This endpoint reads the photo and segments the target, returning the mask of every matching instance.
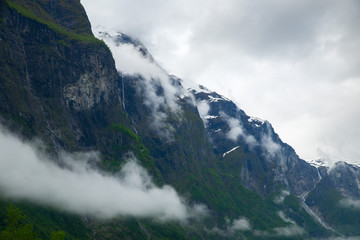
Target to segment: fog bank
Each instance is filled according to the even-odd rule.
[[[162,221],[171,220],[185,221],[190,218],[205,215],[206,211],[204,206],[198,205],[189,207],[171,186],[166,185],[162,187],[155,186],[145,169],[139,165],[135,159],[129,159],[124,165],[119,173],[115,176],[102,173],[90,165],[90,161],[99,161],[98,153],[93,152],[71,155],[66,153],[60,154],[60,159],[66,167],[61,168],[53,161],[37,150],[29,143],[24,143],[16,137],[4,131],[0,125],[0,193],[7,198],[18,200],[26,200],[36,203],[55,207],[65,211],[82,215],[88,215],[99,218],[112,218],[118,216],[147,217]]]

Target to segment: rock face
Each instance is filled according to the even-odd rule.
[[[73,109],[77,111],[88,110],[101,103],[107,104],[110,100],[111,94],[114,88],[114,85],[107,81],[107,75],[108,77],[107,69],[102,69],[100,70],[96,69],[96,72],[83,73],[76,82],[72,84],[68,84],[63,87],[63,96],[66,105],[69,109]],[[98,71],[105,71],[100,74],[97,74]]]
[[[46,1],[34,2],[27,5],[22,1],[14,1],[7,8],[2,1],[1,14],[2,26],[0,30],[1,43],[0,48],[1,69],[0,74],[1,81],[0,96],[0,112],[2,117],[6,119],[5,123],[14,129],[19,129],[29,137],[36,135],[53,146],[59,145],[66,148],[73,148],[86,138],[89,131],[85,128],[80,115],[91,109],[100,111],[108,106],[117,104],[120,100],[118,96],[118,77],[112,56],[105,44],[91,36],[90,24],[82,7],[78,1]],[[73,15],[69,15],[68,8],[70,4]]]

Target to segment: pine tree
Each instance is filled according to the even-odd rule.
[[[10,205],[7,210],[7,217],[5,221],[6,225],[5,229],[0,233],[0,239],[3,240],[40,240],[40,239],[36,237],[36,233],[34,232],[33,227],[31,224],[25,224],[24,221],[25,217],[18,208],[17,208],[12,205]]]
[[[51,235],[51,240],[64,240],[65,236],[65,232],[61,231],[54,231],[56,232],[52,232]]]

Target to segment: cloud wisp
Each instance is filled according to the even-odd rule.
[[[226,137],[231,140],[233,141],[237,141],[239,137],[242,137],[243,138],[245,142],[250,148],[251,149],[259,145],[259,144],[255,138],[255,137],[251,135],[246,133],[243,128],[242,124],[239,119],[233,118],[229,116],[223,112],[221,112],[221,117],[223,117],[226,121],[228,125],[230,130],[226,133]]]
[[[205,229],[208,233],[215,234],[225,237],[229,237],[233,236],[238,233],[246,231],[251,231],[255,236],[272,238],[273,237],[290,237],[299,236],[305,234],[305,230],[297,225],[295,221],[285,216],[284,212],[280,211],[279,210],[278,214],[282,220],[289,224],[284,227],[279,227],[275,228],[270,231],[266,231],[254,229],[247,218],[243,217],[238,218],[231,221],[227,218],[225,220],[226,224],[224,228],[214,227],[211,229]]]
[[[203,100],[204,101],[200,101],[196,102],[196,105],[200,116],[202,120],[205,127],[207,127],[208,123],[208,121],[207,117],[210,110],[210,106],[207,101]]]
[[[286,197],[290,195],[290,192],[286,190],[282,190],[280,194],[274,197],[274,200],[273,198],[274,203],[279,204],[283,204],[284,201]]]
[[[360,209],[360,200],[346,199],[341,199],[339,203],[340,203],[341,206],[349,208],[353,208]]]
[[[99,161],[98,155],[93,152],[73,155],[64,153],[60,155],[60,160],[65,167],[60,167],[48,157],[35,149],[31,144],[23,142],[16,137],[0,129],[0,189],[1,195],[9,199],[24,200],[55,207],[59,209],[73,213],[107,219],[119,216],[125,216],[151,218],[161,221],[173,220],[186,222],[188,219],[206,214],[206,208],[202,205],[189,206],[177,193],[172,187],[167,185],[159,187],[154,184],[144,168],[139,165],[134,158],[126,162],[117,176],[112,176],[101,172],[92,167],[91,161]]]
[[[248,219],[244,217],[239,217],[241,218],[235,219],[232,222],[230,219],[226,218],[225,219],[226,224],[224,229],[222,229],[218,227],[214,227],[211,229],[210,230],[206,229],[206,231],[209,233],[215,234],[226,237],[232,236],[237,232],[247,231],[251,231],[252,229],[251,225]]]
[[[278,214],[282,220],[288,223],[290,225],[283,227],[279,227],[272,229],[272,232],[257,230],[254,231],[254,235],[256,236],[269,237],[278,237],[276,236],[288,237],[299,236],[305,234],[305,230],[297,225],[296,222],[289,218],[285,216],[284,212],[280,211],[279,210]]]
[[[266,134],[262,134],[261,139],[261,146],[268,152],[271,157],[275,157],[279,152],[280,154],[281,146],[273,140],[273,135],[270,126],[270,125],[267,121],[266,125],[267,129],[267,133]]]

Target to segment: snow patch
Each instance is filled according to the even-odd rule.
[[[209,101],[210,103],[214,102],[223,101],[231,101],[231,100],[223,96],[219,97],[214,97],[210,95],[208,95],[209,99],[210,99]]]
[[[228,154],[234,151],[240,147],[241,146],[236,146],[238,147],[235,147],[228,151],[223,154],[223,158],[224,157]]]
[[[316,160],[311,160],[307,161],[309,164],[317,168],[322,167],[328,167],[328,165],[325,161],[318,159]]]
[[[208,115],[203,118],[208,119],[214,119],[219,117],[220,116],[216,116]]]
[[[211,91],[205,87],[194,82],[190,80],[181,79],[181,83],[184,88],[190,90],[188,91],[192,91],[192,90],[198,93],[202,92],[205,93],[211,93]]]
[[[256,127],[261,127],[266,121],[262,119],[255,117],[249,117],[248,121],[249,123],[253,123]]]

